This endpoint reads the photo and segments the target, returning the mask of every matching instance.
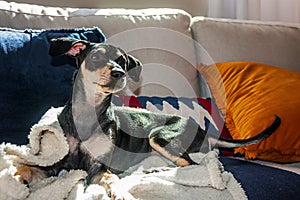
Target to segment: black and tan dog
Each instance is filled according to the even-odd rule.
[[[29,170],[33,177],[37,170],[48,176],[56,175],[63,169],[85,169],[88,173],[87,183],[99,183],[105,172],[119,173],[136,164],[147,157],[153,149],[161,154],[179,166],[197,164],[189,157],[188,153],[202,150],[205,145],[209,148],[216,146],[230,148],[239,147],[257,143],[269,136],[280,126],[280,118],[276,117],[275,121],[266,129],[253,138],[242,140],[228,140],[220,138],[215,134],[207,133],[193,120],[177,116],[152,113],[143,109],[139,109],[114,106],[111,102],[112,94],[120,91],[125,88],[128,79],[138,82],[142,65],[137,59],[127,54],[121,49],[105,43],[90,43],[85,41],[63,38],[51,40],[50,55],[55,56],[65,54],[75,58],[77,62],[78,69],[74,79],[72,100],[67,103],[59,117],[60,124],[66,136],[70,147],[69,154],[61,161],[50,167],[38,169],[20,169],[17,173],[29,182],[32,178],[27,178]],[[100,149],[97,156],[90,152],[86,146],[87,141],[101,138],[98,148]]]

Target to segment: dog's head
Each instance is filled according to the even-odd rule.
[[[139,81],[142,65],[140,61],[119,48],[105,43],[91,43],[87,41],[68,38],[60,38],[56,39],[51,39],[49,53],[52,56],[67,55],[75,58],[77,63],[78,71],[80,73],[80,77],[85,89],[91,89],[95,93],[105,95],[118,92],[124,88],[128,78],[136,82]]]

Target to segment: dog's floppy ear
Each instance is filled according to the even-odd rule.
[[[65,54],[74,57],[78,56],[84,49],[86,49],[89,43],[89,42],[83,40],[79,40],[71,38],[59,38],[55,39],[52,39],[50,42],[49,55],[52,56],[59,56]]]
[[[127,55],[128,62],[127,65],[127,69],[126,69],[128,73],[129,77],[131,77],[133,81],[138,82],[140,78],[140,76],[142,69],[142,64],[139,60],[132,56],[128,54]]]

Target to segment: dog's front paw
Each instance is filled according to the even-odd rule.
[[[33,184],[47,177],[44,171],[38,168],[34,167],[27,166],[23,166],[19,168],[18,168],[14,175],[14,178],[18,181],[25,184]]]
[[[104,187],[108,195],[111,196],[111,185],[118,181],[119,181],[119,177],[117,175],[107,172],[105,173],[104,173],[100,181],[100,185]]]
[[[135,200],[135,199],[129,192],[125,191],[124,192],[124,188],[120,187],[118,183],[120,179],[119,178],[117,175],[107,172],[105,173],[104,173],[101,180],[100,181],[100,185],[104,187],[107,193],[111,198],[113,200]]]

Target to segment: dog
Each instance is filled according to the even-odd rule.
[[[270,126],[256,136],[245,140],[232,140],[220,138],[215,134],[205,132],[194,120],[175,115],[161,114],[150,112],[144,109],[130,108],[122,106],[115,106],[112,102],[112,96],[125,88],[128,81],[138,82],[142,68],[142,63],[137,59],[120,48],[104,43],[92,43],[87,41],[67,38],[51,39],[49,52],[51,56],[67,55],[73,57],[77,64],[77,71],[74,76],[72,98],[67,102],[58,118],[60,124],[64,132],[70,147],[68,155],[64,159],[50,167],[37,168],[25,167],[19,169],[16,174],[22,177],[23,181],[29,182],[39,177],[58,175],[61,170],[82,169],[88,172],[86,183],[106,183],[102,179],[109,180],[115,175],[122,172],[146,158],[155,150],[178,166],[182,167],[196,164],[189,156],[189,152],[208,151],[215,147],[233,148],[258,143],[272,134],[280,125],[281,121],[279,117],[275,115],[275,120]],[[88,151],[85,144],[96,139],[101,138],[100,151],[97,156]],[[208,146],[204,151],[203,146]]]

